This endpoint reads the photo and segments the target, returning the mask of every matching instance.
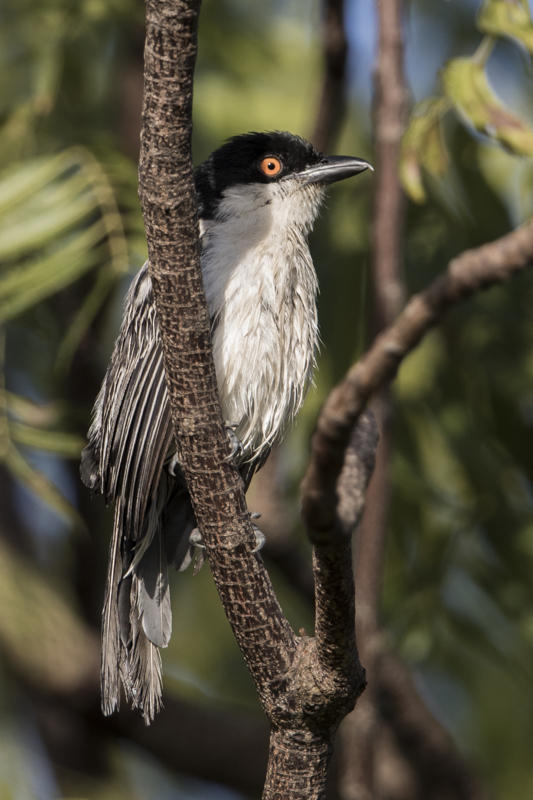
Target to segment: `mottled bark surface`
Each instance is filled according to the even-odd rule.
[[[190,151],[192,88],[199,3],[147,0],[147,17],[142,144],[139,173],[140,195],[148,242],[150,268],[163,345],[167,381],[178,453],[202,534],[211,571],[227,615],[272,726],[265,798],[324,798],[327,770],[334,732],[343,716],[352,708],[363,684],[353,633],[353,586],[351,576],[349,538],[323,529],[321,543],[317,550],[317,637],[296,637],[280,608],[260,556],[253,552],[253,533],[238,472],[227,459],[229,448],[220,413],[211,349],[209,325],[199,263],[198,226]],[[362,460],[362,487],[368,482],[370,457]],[[343,631],[350,631],[347,641],[343,641]]]

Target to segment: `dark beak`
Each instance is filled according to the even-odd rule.
[[[303,183],[307,184],[314,183],[325,183],[327,184],[346,179],[369,169],[373,171],[372,165],[367,161],[353,157],[345,156],[333,156],[329,157],[324,157],[320,163],[307,168],[298,173],[299,176]]]

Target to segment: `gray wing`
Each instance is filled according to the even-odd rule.
[[[127,695],[134,706],[140,707],[147,721],[152,719],[161,702],[161,665],[158,647],[167,645],[172,628],[165,548],[161,528],[161,511],[172,489],[170,476],[162,476],[163,466],[172,447],[172,432],[162,353],[149,276],[146,263],[134,280],[127,295],[122,325],[102,387],[96,401],[87,446],[82,454],[81,474],[84,484],[104,495],[106,503],[115,502],[114,528],[111,543],[102,628],[102,697],[104,713],[109,714],[119,705],[121,678]]]
[[[125,502],[123,525],[134,542],[142,533],[142,523],[150,499],[158,484],[165,459],[172,441],[170,411],[165,381],[162,352],[149,274],[146,263],[133,281],[126,299],[122,324],[102,386],[94,407],[92,423],[88,433],[88,444],[82,455],[81,476],[87,486],[102,493],[107,504],[120,498]]]
[[[169,404],[165,381],[163,358],[148,268],[146,263],[132,283],[126,299],[122,324],[103,383],[95,404],[87,445],[82,454],[81,477],[88,487],[103,494],[106,503],[115,502],[115,511],[102,623],[102,704],[105,715],[111,713],[119,706],[121,681],[132,705],[140,708],[148,723],[161,705],[161,662],[158,648],[168,645],[172,624],[167,572],[167,558],[179,568],[185,566],[189,558],[189,534],[196,523],[189,496],[178,469],[175,476],[163,466],[174,453]],[[244,464],[241,471],[246,487],[259,463]]]

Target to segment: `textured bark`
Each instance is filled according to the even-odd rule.
[[[274,663],[284,669],[295,646],[295,638],[280,609],[263,566],[251,547],[255,542],[238,471],[227,458],[230,449],[220,413],[210,338],[210,327],[200,270],[197,213],[190,153],[192,82],[196,44],[196,19],[200,2],[167,3],[148,0],[145,60],[145,88],[140,173],[140,193],[149,249],[150,267],[164,351],[166,374],[180,464],[185,474],[217,587],[224,596],[225,609],[250,667],[257,666],[256,682],[262,684],[262,676],[269,677]],[[263,644],[262,664],[255,651],[257,641]]]
[[[324,798],[327,769],[333,734],[343,716],[352,708],[363,685],[355,647],[350,549],[346,535],[338,536],[336,527],[321,530],[321,541],[316,550],[317,576],[317,637],[296,637],[280,608],[260,556],[252,551],[255,541],[238,472],[227,458],[230,449],[222,423],[210,343],[210,332],[199,262],[198,227],[190,152],[192,88],[199,1],[178,2],[147,0],[143,126],[140,165],[140,195],[148,242],[151,275],[163,346],[167,382],[177,449],[202,534],[211,571],[228,618],[272,726],[269,767],[263,797]],[[368,482],[371,457],[362,460],[363,486]],[[351,632],[344,644],[340,635],[342,630]]]

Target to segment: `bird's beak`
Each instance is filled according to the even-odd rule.
[[[368,169],[373,170],[372,165],[367,161],[353,157],[347,156],[333,156],[325,158],[318,164],[303,170],[297,174],[304,184],[317,183],[325,183],[327,184],[342,180],[353,176]]]

